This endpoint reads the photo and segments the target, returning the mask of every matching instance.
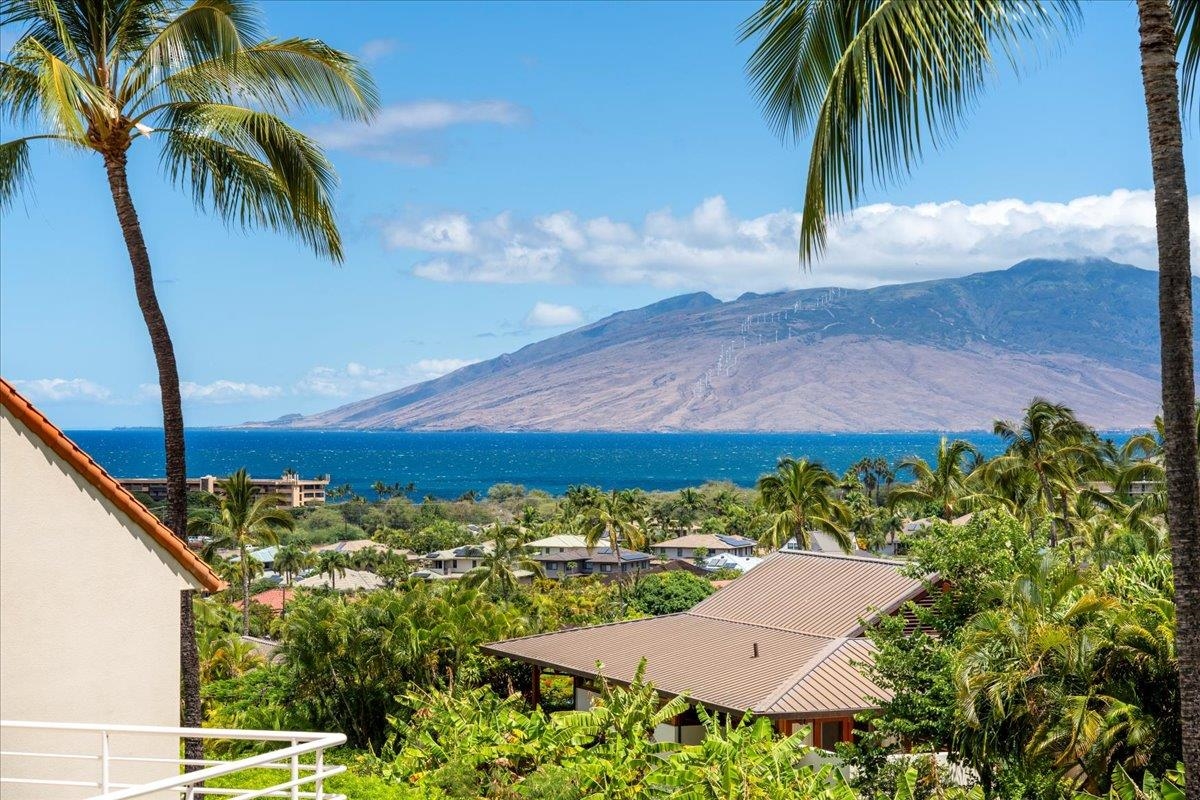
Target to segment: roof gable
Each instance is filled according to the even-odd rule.
[[[856,636],[861,630],[860,618],[869,617],[876,609],[890,611],[924,589],[921,582],[902,574],[900,561],[797,551],[780,551],[766,558],[753,569],[720,592],[704,600],[689,612],[693,615],[741,622],[826,637]]]
[[[162,548],[207,591],[217,591],[225,587],[224,582],[164,524],[50,421],[4,379],[0,377],[0,402],[9,413]]]

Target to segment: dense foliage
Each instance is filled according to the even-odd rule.
[[[282,619],[252,605],[251,627],[280,639],[280,655],[269,664],[237,638],[238,616],[221,597],[206,600],[198,613],[211,724],[344,730],[368,754],[351,759],[379,796],[432,798],[777,797],[881,798],[974,797],[1016,800],[1086,796],[1178,798],[1181,725],[1169,541],[1162,518],[1162,434],[1151,432],[1118,445],[1102,440],[1063,407],[1037,400],[1021,420],[996,424],[1006,451],[989,461],[966,443],[944,440],[933,462],[863,458],[839,478],[811,461],[784,459],[754,492],[719,483],[677,492],[617,491],[575,485],[560,499],[507,483],[482,496],[412,502],[408,492],[381,485],[373,502],[346,492],[335,506],[297,511],[294,531],[282,531],[277,567],[287,577],[328,568],[309,550],[314,543],[369,534],[380,550],[358,549],[345,564],[389,576],[386,589],[355,593],[296,589]],[[904,555],[909,574],[928,583],[930,598],[868,628],[877,655],[863,670],[887,693],[854,742],[838,746],[848,779],[809,768],[799,738],[781,739],[768,722],[702,716],[708,737],[695,747],[654,743],[654,727],[687,706],[682,699],[660,706],[649,686],[604,687],[603,699],[587,712],[547,712],[571,705],[571,680],[542,675],[542,708],[528,707],[530,670],[482,655],[484,641],[687,610],[715,590],[711,580],[681,569],[611,581],[596,577],[529,581],[527,542],[546,535],[577,533],[598,544],[615,536],[636,547],[684,533],[729,532],[759,538],[762,551],[814,530],[874,552]],[[396,549],[486,545],[479,567],[457,582],[410,580]]]

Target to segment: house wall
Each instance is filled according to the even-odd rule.
[[[0,716],[7,720],[112,723],[176,726],[179,719],[179,592],[196,584],[167,552],[5,410],[0,418]],[[9,731],[4,734],[0,749],[99,754],[98,737]],[[97,763],[15,758],[0,764],[4,777],[51,777],[78,780],[99,780]],[[74,798],[99,793],[83,789],[54,789],[5,784],[4,800]],[[167,737],[139,741],[115,740],[114,754],[138,749],[144,756],[178,757],[178,740]],[[112,781],[139,782],[170,774],[170,767],[120,764],[113,766]]]

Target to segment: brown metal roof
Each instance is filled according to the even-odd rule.
[[[827,648],[795,675],[786,680],[776,695],[766,698],[758,712],[774,716],[816,716],[833,713],[858,712],[876,707],[874,700],[891,699],[891,693],[875,684],[862,674],[857,665],[872,662],[875,650],[869,640],[858,638],[832,640]]]
[[[586,677],[600,674],[619,683],[631,682],[641,658],[647,658],[647,677],[663,694],[684,694],[709,707],[781,717],[806,717],[852,713],[874,707],[873,698],[887,698],[887,693],[860,674],[855,664],[872,660],[874,649],[861,635],[860,618],[870,618],[873,608],[887,614],[922,591],[922,583],[900,573],[901,562],[806,552],[779,552],[747,574],[686,613],[558,632],[491,644],[482,648],[487,652]]]
[[[685,694],[701,703],[737,712],[753,709],[801,664],[820,653],[828,643],[826,639],[751,625],[677,614],[545,634],[488,645],[482,649],[493,655],[509,657],[585,677],[600,675],[620,683],[631,683],[641,658],[647,658],[646,677],[661,692],[672,695]],[[754,644],[758,644],[758,657],[754,656]]]
[[[902,562],[871,558],[799,551],[779,551],[769,557],[726,589],[706,599],[689,612],[693,615],[744,622],[827,637],[847,636],[858,630],[858,618],[869,616],[872,609],[885,609],[919,592],[922,583],[901,573]]]

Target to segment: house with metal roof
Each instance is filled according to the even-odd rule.
[[[727,534],[688,534],[653,544],[649,549],[658,557],[691,559],[695,557],[697,550],[706,551],[707,555],[722,553],[737,556],[752,556],[757,545],[757,541],[744,537]]]
[[[536,673],[547,671],[574,677],[576,709],[590,708],[599,677],[620,684],[630,684],[642,659],[646,660],[646,677],[664,697],[684,695],[709,709],[736,714],[749,712],[774,719],[781,734],[809,725],[812,745],[827,749],[854,736],[856,714],[874,709],[889,694],[862,674],[858,665],[871,660],[874,648],[864,634],[870,620],[899,612],[908,601],[927,601],[927,582],[907,576],[898,561],[827,553],[780,551],[764,559],[756,568],[687,612],[520,638],[485,645],[485,653],[530,664]],[[662,727],[658,738],[687,743],[697,741],[704,731],[693,709]]]
[[[576,534],[557,534],[528,542],[524,545],[526,549],[542,554],[560,553],[570,550],[584,550],[588,549],[587,537]],[[610,543],[607,539],[601,539],[595,543],[593,547],[608,547]]]
[[[632,550],[621,550],[619,563],[616,553],[607,546],[593,548],[553,548],[555,552],[540,552],[532,555],[531,559],[540,563],[547,578],[558,579],[591,575],[595,574],[604,577],[614,577],[647,570],[651,565],[652,558],[650,554]]]

